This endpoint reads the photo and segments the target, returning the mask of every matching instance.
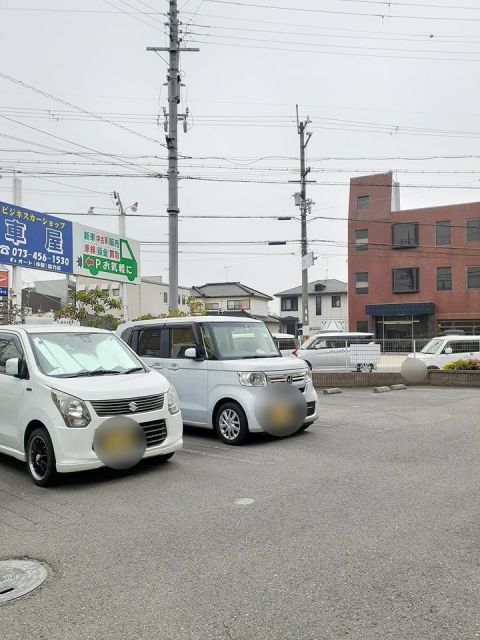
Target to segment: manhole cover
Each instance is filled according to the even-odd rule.
[[[42,584],[46,578],[47,574],[45,567],[39,562],[31,560],[7,560],[5,561],[0,561],[0,604],[20,597],[32,591]]]

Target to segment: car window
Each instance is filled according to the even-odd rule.
[[[211,335],[210,334],[207,327],[203,325],[200,326],[201,332],[205,354],[207,359],[215,359],[215,353]]]
[[[6,361],[11,358],[23,358],[23,354],[20,348],[20,346],[17,340],[14,336],[6,334],[0,334],[0,373],[5,373],[6,369]]]
[[[161,333],[161,329],[157,328],[142,329],[139,336],[138,349],[138,355],[146,357],[160,357]]]
[[[169,358],[185,358],[185,352],[187,348],[194,347],[197,345],[193,334],[192,327],[173,327],[169,329]]]
[[[472,352],[479,351],[479,342],[475,341],[452,341],[446,344],[446,348],[451,347],[452,349],[452,353],[467,353]]]

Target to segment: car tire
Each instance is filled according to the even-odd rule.
[[[366,373],[370,373],[373,369],[373,364],[362,363],[357,366],[357,371],[359,372]]]
[[[310,427],[313,423],[314,422],[306,422],[308,423],[304,423],[297,431],[297,433],[304,431]]]
[[[54,484],[57,477],[55,453],[51,439],[47,429],[42,426],[33,430],[28,439],[26,449],[26,459],[28,471],[32,480],[36,485],[44,487]]]
[[[243,444],[249,438],[249,432],[247,418],[242,408],[236,402],[230,401],[222,404],[217,410],[214,417],[214,427],[217,435],[224,443],[235,446]]]
[[[168,460],[172,458],[175,452],[170,452],[170,453],[157,456],[156,457],[156,461],[159,463],[164,463],[168,461]]]

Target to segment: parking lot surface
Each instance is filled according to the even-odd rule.
[[[43,560],[50,568],[48,580],[34,593],[0,607],[0,626],[9,640],[34,637],[38,640],[153,640],[272,640],[373,640],[471,640],[480,636],[479,590],[480,582],[479,392],[471,389],[413,388],[376,395],[370,389],[348,390],[337,396],[320,396],[321,420],[304,433],[280,440],[258,435],[248,446],[234,448],[221,444],[209,432],[187,429],[184,450],[162,466],[151,459],[127,473],[102,470],[62,477],[60,485],[49,490],[33,486],[21,464],[0,455],[0,559],[29,557]]]

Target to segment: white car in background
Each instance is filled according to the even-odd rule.
[[[427,369],[435,370],[440,369],[445,365],[451,362],[462,359],[471,359],[480,360],[480,336],[456,335],[448,335],[441,337],[436,337],[430,340],[420,352],[409,354],[408,358],[415,358],[423,361],[427,365]]]
[[[298,342],[294,335],[282,333],[272,333],[273,339],[279,350],[284,357],[293,357],[297,356]]]
[[[374,343],[374,334],[359,332],[323,332],[312,336],[298,349],[297,356],[306,361],[311,370],[354,370],[367,373],[377,368],[380,357],[380,346]]]

